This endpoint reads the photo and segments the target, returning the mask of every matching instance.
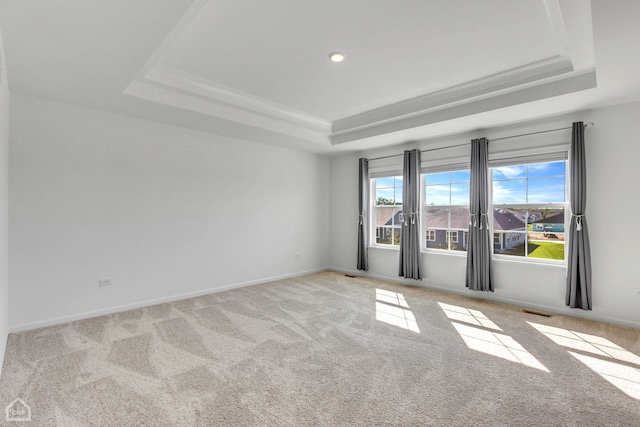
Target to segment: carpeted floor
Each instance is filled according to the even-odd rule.
[[[640,330],[557,316],[548,318],[522,312],[520,308],[364,278],[351,278],[335,272],[324,272],[10,335],[0,387],[0,400],[6,406],[19,397],[31,408],[31,423],[10,422],[5,425],[60,426],[298,426],[316,425],[407,426],[640,426]]]

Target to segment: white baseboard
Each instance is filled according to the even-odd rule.
[[[85,319],[120,312],[153,305],[181,300],[213,293],[280,280],[329,270],[327,267],[320,268],[265,278],[249,281],[235,283],[201,290],[148,300],[91,311],[33,322],[9,326],[9,333],[14,333],[56,325],[73,321]]]
[[[495,293],[490,294],[486,292],[476,292],[454,289],[430,284],[422,281],[372,274],[365,271],[330,267],[329,270],[351,275],[360,276],[407,285],[416,286],[479,299],[512,305],[520,307],[532,309],[569,317],[573,317],[634,328],[640,328],[640,323],[623,319],[595,314],[591,311],[578,310],[568,308],[564,309],[562,308],[537,304],[532,304],[525,301],[515,300],[500,297],[495,295]]]
[[[325,267],[237,283],[159,298],[86,312],[17,325],[10,325],[8,333],[13,333],[45,327],[129,310],[163,303],[176,301],[208,294],[290,278],[329,270],[341,273],[372,278],[401,284],[421,287],[455,294],[528,308],[566,316],[579,318],[635,328],[640,328],[640,323],[612,317],[598,315],[587,311],[567,309],[565,310],[555,307],[529,303],[524,301],[501,298],[493,294],[489,296],[484,293],[471,293],[462,289],[459,290],[430,284],[419,281],[373,274],[364,271],[331,267]]]

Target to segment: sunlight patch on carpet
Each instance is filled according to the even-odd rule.
[[[438,303],[448,318],[452,320],[462,321],[469,324],[499,331],[503,330],[500,328],[480,311],[454,305],[447,304],[439,302]]]
[[[579,360],[610,383],[631,397],[640,400],[640,369],[625,365],[619,363],[568,351],[572,356]]]
[[[511,361],[522,364],[526,366],[548,372],[550,371],[543,365],[521,345],[511,337],[507,335],[481,329],[455,322],[451,323],[470,349]]]
[[[640,366],[640,357],[628,351],[614,343],[604,338],[597,336],[539,324],[531,322],[527,322],[528,324],[559,345],[573,349],[591,353],[595,355],[613,358],[625,362],[633,363]]]
[[[465,343],[470,349],[481,352],[537,369],[549,372],[547,368],[543,365],[523,347],[510,336],[492,331],[504,331],[480,311],[459,306],[438,302],[439,305]]]
[[[402,294],[381,289],[376,289],[376,320],[384,322],[413,332],[420,333],[415,317],[409,308],[409,306]]]
[[[526,322],[531,326],[560,346],[565,347],[585,353],[590,353],[594,356],[569,351],[567,352],[583,363],[610,383],[631,397],[640,400],[640,357],[605,338],[594,335],[572,331],[565,329],[530,322]]]

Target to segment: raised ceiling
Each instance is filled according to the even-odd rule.
[[[391,2],[387,0],[361,1],[327,0],[314,2],[296,1],[241,2],[230,0],[204,3],[202,8],[161,55],[155,65],[180,71],[231,90],[261,98],[328,121],[334,121],[421,95],[430,93],[564,54],[564,42],[555,36],[547,11],[541,2],[494,1],[490,2],[440,2],[436,8],[432,2],[418,1]],[[347,61],[339,65],[327,61],[329,53],[337,50],[347,53]],[[524,16],[528,18],[514,30],[511,25]]]
[[[617,101],[640,94],[637,83],[624,93],[601,90],[600,55],[596,55],[598,25],[604,30],[603,44],[612,43],[606,32],[640,10],[633,0],[624,4],[632,9],[612,15],[603,3],[583,1],[537,0],[515,2],[511,0],[405,0],[397,3],[386,0],[272,0],[268,2],[239,0],[151,1],[109,0],[42,0],[38,1],[0,0],[0,15],[12,91],[246,139],[316,152],[328,152],[367,148],[539,117]],[[329,61],[328,54],[334,51],[346,52],[347,59],[338,65]],[[605,53],[603,67],[613,69]]]

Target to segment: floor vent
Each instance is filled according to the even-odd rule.
[[[549,318],[553,316],[550,314],[545,313],[531,310],[525,309],[521,311],[525,312],[524,313],[536,315]]]
[[[344,276],[352,278],[356,278],[357,276],[346,274],[344,274]]]

